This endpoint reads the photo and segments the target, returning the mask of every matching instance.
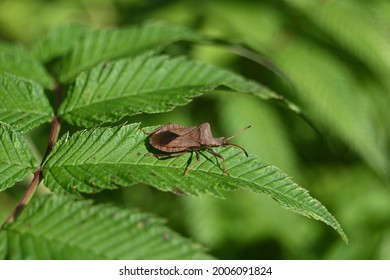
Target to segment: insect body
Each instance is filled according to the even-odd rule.
[[[211,150],[212,147],[225,146],[234,146],[239,148],[248,156],[247,152],[241,147],[235,144],[229,143],[228,141],[250,127],[251,126],[246,127],[232,136],[228,137],[214,138],[211,132],[211,128],[209,123],[205,123],[192,127],[185,127],[179,124],[169,123],[171,124],[164,125],[150,132],[144,132],[151,135],[149,142],[152,147],[166,153],[164,154],[150,154],[159,158],[162,157],[175,157],[191,152],[195,152],[196,154],[197,161],[200,161],[199,150],[205,150],[214,155],[224,160],[223,156]],[[184,175],[188,173],[188,171],[195,165],[192,165],[185,170]],[[224,173],[228,174],[228,173],[224,165],[223,166]]]

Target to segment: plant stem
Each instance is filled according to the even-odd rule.
[[[60,123],[58,117],[55,115],[51,123],[51,129],[50,136],[46,150],[42,160],[38,168],[34,174],[34,177],[22,198],[1,226],[1,227],[12,222],[16,219],[27,204],[28,204],[36,190],[42,178],[42,166],[57,140],[59,134],[60,128]]]

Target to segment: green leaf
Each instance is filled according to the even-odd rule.
[[[69,25],[67,26],[58,27],[51,31],[47,36],[36,43],[33,47],[33,52],[38,59],[46,63],[54,59],[55,58],[69,54],[78,42],[86,35],[89,30],[85,26],[75,25]]]
[[[164,226],[161,220],[150,215],[130,210],[124,210],[106,205],[93,205],[93,201],[85,200],[79,201],[66,198],[55,198],[41,197],[32,201],[32,202],[17,220],[0,231],[0,243],[6,233],[7,241],[7,256],[11,259],[209,259],[200,246],[180,236]]]
[[[381,72],[380,77],[386,77],[388,83],[389,70],[388,63],[388,49],[378,34],[378,29],[370,33],[370,28],[363,27],[366,21],[366,11],[360,11],[357,15],[344,7],[351,6],[345,1],[335,1],[328,5],[322,2],[305,0],[301,1],[284,0],[295,7],[305,11],[313,22],[309,22],[305,27],[309,26],[310,32],[321,34],[317,29],[313,29],[318,24],[339,40],[340,44],[351,52],[346,56],[341,53],[335,52],[335,45],[330,49],[302,33],[298,30],[286,29],[285,21],[288,16],[285,10],[272,5],[266,5],[257,0],[243,4],[230,0],[223,5],[212,5],[216,17],[212,18],[232,37],[242,40],[255,49],[263,53],[275,63],[285,74],[294,86],[294,94],[303,102],[302,106],[306,115],[322,126],[321,131],[329,130],[343,141],[364,159],[377,173],[387,178],[389,174],[390,166],[387,144],[388,140],[379,141],[383,136],[373,118],[378,112],[378,106],[374,103],[373,92],[364,89],[363,83],[370,83],[371,76],[364,73],[349,59],[355,55],[377,72]],[[387,97],[379,96],[382,104],[388,105]],[[265,32],[259,32],[251,26],[262,26]],[[221,24],[223,18],[230,18],[229,24]],[[361,22],[359,16],[360,12],[365,15]],[[262,17],[258,17],[258,11],[262,12]],[[373,26],[372,21],[366,25]],[[381,51],[374,51],[380,47]],[[320,38],[324,40],[329,38]]]
[[[234,73],[209,65],[180,58],[170,58],[166,56],[157,56],[143,55],[132,59],[126,59],[110,63],[105,63],[98,66],[89,71],[83,73],[78,77],[74,86],[70,88],[69,95],[60,108],[59,113],[67,122],[86,127],[91,127],[105,123],[117,121],[124,117],[142,113],[158,113],[170,111],[177,106],[181,106],[189,103],[191,99],[204,93],[210,91],[219,86],[225,86],[237,91],[251,93],[265,99],[273,98],[280,100],[279,96],[267,89]]]
[[[31,151],[25,139],[9,125],[2,122],[0,122],[0,192],[11,186],[16,182],[21,180],[28,174],[34,171],[38,164]]]
[[[76,43],[71,54],[64,61],[63,68],[61,72],[61,81],[68,82],[73,79],[82,72],[102,62],[125,57],[135,56],[152,50],[157,51],[175,42],[183,40],[193,41],[200,40],[201,36],[190,30],[180,27],[172,27],[156,23],[148,23],[139,26],[126,28],[117,30],[100,30],[86,33],[82,40]]]
[[[0,260],[4,260],[6,256],[7,249],[6,236],[5,232],[4,232],[0,230]]]
[[[377,172],[383,176],[389,175],[390,160],[387,156],[387,146],[383,143],[379,143],[380,134],[377,130],[373,117],[376,112],[370,110],[369,105],[372,101],[360,88],[348,69],[341,63],[330,53],[304,40],[297,40],[293,43],[291,42],[288,49],[278,55],[277,60],[278,62],[296,85],[299,94],[302,99],[307,105],[307,111],[330,128],[336,134],[354,149]],[[317,71],[312,71],[315,67]]]
[[[38,83],[23,80],[11,75],[4,74],[0,76],[0,121],[2,121],[12,125],[18,131],[24,132],[37,126],[42,123],[50,121],[53,115],[52,109],[45,95],[42,87]]]
[[[0,74],[5,73],[13,74],[13,75],[40,83],[43,87],[49,88],[53,87],[54,83],[53,79],[49,75],[41,64],[31,52],[19,46],[8,45],[4,44],[0,44]]]
[[[290,5],[306,15],[310,20],[321,28],[340,44],[339,45],[357,57],[373,70],[382,81],[390,89],[389,77],[390,73],[390,62],[389,55],[390,43],[388,35],[385,31],[386,27],[379,24],[380,22],[373,12],[367,14],[367,7],[372,8],[372,4],[366,7],[366,3],[356,3],[353,1],[334,1],[331,3],[323,3],[315,1],[306,1],[284,0]]]
[[[225,164],[230,176],[223,173],[221,165],[217,158],[205,152],[201,152],[200,160],[192,170],[184,177],[183,173],[188,165],[191,154],[165,159],[158,159],[148,155],[147,143],[147,136],[142,130],[138,129],[138,123],[110,128],[100,128],[78,132],[70,137],[66,136],[59,141],[43,166],[43,173],[46,184],[49,188],[58,193],[66,191],[71,192],[96,192],[121,186],[126,187],[138,182],[151,185],[163,191],[170,191],[176,193],[196,195],[205,194],[212,194],[219,197],[223,197],[223,192],[244,189],[267,194],[273,198],[283,207],[305,216],[319,220],[333,227],[345,241],[346,237],[336,220],[321,203],[310,196],[307,191],[296,184],[276,167],[260,162],[253,156],[247,157],[237,148],[215,148],[214,150],[222,155],[225,159]],[[145,131],[152,131],[154,128],[145,128]]]

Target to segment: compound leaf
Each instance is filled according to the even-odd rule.
[[[53,115],[53,111],[44,93],[43,88],[38,84],[34,82],[25,80],[6,74],[0,75],[0,120],[9,124],[19,131],[24,132],[50,120]]]
[[[16,182],[21,180],[28,174],[34,171],[38,164],[29,147],[25,139],[9,125],[1,122],[0,123],[0,192],[11,186]]]
[[[164,226],[161,220],[150,215],[134,211],[121,209],[105,205],[95,205],[89,200],[72,200],[68,198],[57,198],[41,197],[32,201],[20,217],[13,223],[0,230],[0,254],[6,249],[8,258],[13,259],[206,259],[210,257],[204,253],[200,246],[180,236]],[[6,247],[3,243],[6,238]]]
[[[231,176],[224,174],[219,159],[202,151],[200,160],[196,165],[187,175],[183,176],[183,172],[190,163],[191,154],[165,159],[158,159],[148,155],[147,135],[138,128],[138,123],[110,128],[100,128],[78,132],[70,137],[66,136],[59,141],[43,166],[43,172],[46,184],[51,189],[56,192],[83,192],[90,193],[121,186],[125,187],[138,183],[149,184],[163,191],[169,191],[179,194],[199,195],[208,193],[222,198],[224,192],[244,189],[267,194],[273,198],[283,207],[305,216],[319,220],[331,226],[346,240],[346,236],[336,220],[321,203],[310,196],[307,191],[296,184],[276,167],[260,162],[254,156],[247,157],[237,148],[217,148],[213,149],[225,158],[224,163]],[[145,128],[145,131],[152,131],[154,128]]]

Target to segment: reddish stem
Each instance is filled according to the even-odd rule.
[[[34,177],[22,198],[4,222],[1,227],[12,222],[16,219],[27,204],[28,204],[36,190],[42,178],[42,166],[57,140],[60,129],[60,123],[58,117],[54,115],[51,125],[51,129],[49,141],[44,155],[42,160],[38,168],[34,174]]]

